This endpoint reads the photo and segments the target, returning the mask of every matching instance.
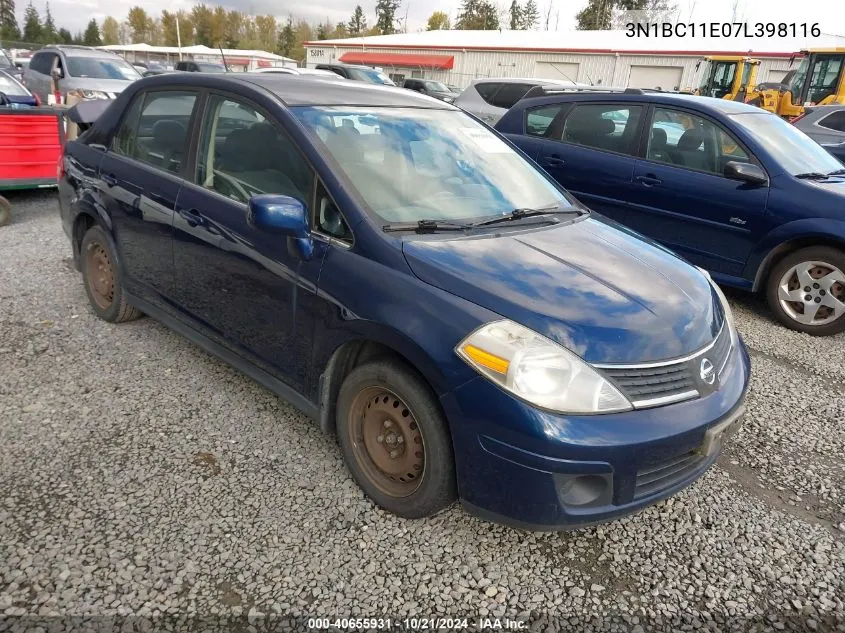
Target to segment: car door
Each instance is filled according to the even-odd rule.
[[[636,161],[628,222],[631,227],[675,250],[691,261],[709,270],[727,275],[739,275],[754,244],[763,229],[764,217],[769,191],[768,186],[747,183],[725,177],[725,165],[730,161],[759,163],[743,145],[719,123],[703,114],[662,106],[653,108],[649,116],[648,141],[644,157]]]
[[[546,106],[529,111],[526,118],[527,133],[538,135],[542,140],[537,157],[538,163],[555,179],[587,206],[597,212],[623,223],[627,221],[627,209],[641,128],[645,108],[642,104],[599,102],[559,103],[557,112]],[[543,127],[551,116],[548,127]]]
[[[47,104],[51,80],[50,73],[57,56],[53,53],[49,52],[42,52],[35,54],[28,70],[30,71],[27,75],[27,87],[37,95],[43,104]]]
[[[290,247],[287,238],[257,229],[248,222],[248,201],[255,194],[272,193],[293,196],[312,209],[315,175],[305,158],[276,121],[255,103],[239,97],[211,92],[207,101],[197,145],[193,175],[179,193],[174,229],[175,304],[180,313],[207,335],[299,390],[305,383],[315,320],[309,317],[316,300],[316,287],[323,251],[316,249],[312,259],[305,261]]]
[[[166,90],[157,89],[139,92],[125,112],[110,146],[101,163],[98,182],[107,205],[113,233],[125,277],[124,282],[128,291],[156,304],[162,305],[171,292],[173,279],[172,228],[178,192],[181,186],[190,130],[199,95],[196,91],[180,89]]]

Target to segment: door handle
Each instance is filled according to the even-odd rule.
[[[116,177],[112,174],[105,174],[101,175],[101,180],[109,187],[113,187],[117,185],[118,181]]]
[[[204,224],[205,220],[199,211],[195,209],[179,209],[178,214],[186,221],[189,226],[194,227]]]
[[[662,184],[662,180],[652,175],[647,175],[645,176],[637,176],[636,181],[648,187]]]
[[[544,156],[544,160],[547,166],[554,167],[560,167],[565,165],[565,160],[558,155],[554,154]]]

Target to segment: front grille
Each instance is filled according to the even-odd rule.
[[[719,377],[722,373],[730,356],[732,344],[729,328],[726,323],[716,338],[711,344],[692,356],[673,362],[626,366],[622,365],[598,366],[604,373],[631,402],[635,408],[647,408],[700,397],[702,386],[706,394],[708,385],[704,385],[697,377],[702,359],[706,357],[711,361]]]
[[[688,362],[674,365],[637,369],[632,368],[604,369],[604,373],[609,377],[629,400],[637,406],[647,406],[650,401],[658,399],[676,401],[693,397],[698,395],[690,367]]]
[[[637,472],[634,495],[635,500],[648,496],[670,487],[686,479],[699,469],[705,458],[699,452],[691,451],[683,455],[676,457],[645,467]]]

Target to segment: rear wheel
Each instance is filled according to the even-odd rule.
[[[81,245],[81,267],[84,284],[91,305],[98,317],[109,322],[124,322],[139,318],[142,314],[139,310],[129,304],[122,286],[122,275],[110,240],[105,232],[98,226],[93,226],[85,233]]]
[[[432,515],[450,505],[456,498],[454,457],[447,427],[436,400],[425,383],[401,362],[383,359],[352,370],[342,385],[337,404],[337,433],[346,464],[358,484],[371,499],[390,512],[408,518],[418,518]]]
[[[775,314],[787,327],[813,335],[823,336],[835,334],[845,330],[845,253],[830,247],[811,247],[789,254],[774,267],[769,277],[767,292],[769,305]]]

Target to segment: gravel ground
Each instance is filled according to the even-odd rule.
[[[684,492],[633,517],[577,532],[532,534],[485,523],[454,507],[430,520],[408,521],[388,515],[366,500],[346,473],[336,441],[269,392],[150,319],[115,326],[97,320],[88,308],[80,277],[71,267],[69,245],[58,220],[54,193],[15,195],[15,222],[0,230],[0,491],[0,615],[0,628],[60,616],[206,616],[205,629],[222,616],[241,616],[266,623],[259,615],[436,617],[495,617],[518,618],[537,631],[576,630],[845,630],[845,363],[845,336],[818,340],[777,327],[757,299],[732,292],[738,324],[752,352],[754,368],[747,420],[715,468]]]

